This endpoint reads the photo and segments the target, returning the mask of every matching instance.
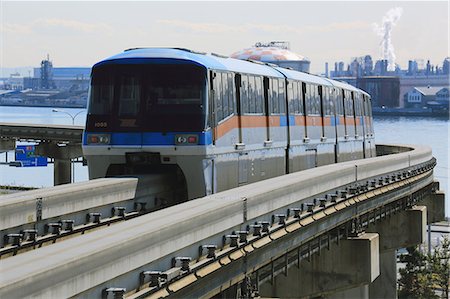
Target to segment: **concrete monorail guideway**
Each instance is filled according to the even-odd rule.
[[[196,297],[211,297],[234,285],[251,280],[263,288],[266,282],[276,283],[278,274],[291,272],[301,260],[311,259],[314,253],[326,254],[325,248],[331,248],[338,243],[345,248],[346,240],[355,239],[378,249],[378,234],[372,233],[365,239],[360,233],[404,211],[414,219],[427,219],[439,220],[442,216],[444,199],[430,200],[439,188],[433,180],[434,159],[429,148],[414,146],[379,146],[378,151],[385,156],[324,166],[255,183],[183,203],[147,214],[34,250],[0,259],[0,296],[5,298],[33,296],[42,297],[64,297],[79,296],[93,298],[120,296],[135,298]],[[89,202],[89,198],[108,199],[104,204],[114,204],[113,193],[99,195],[99,189],[77,194],[85,185],[74,186],[74,195],[64,198],[64,185],[51,201],[45,201],[46,195],[41,193],[41,211],[64,207],[66,214],[75,213],[70,209],[78,196]],[[11,216],[15,208],[17,216],[30,214],[31,223],[38,210],[35,197],[9,200]],[[122,187],[116,187],[116,193],[124,192],[119,201],[131,201],[135,181],[122,178]],[[368,277],[364,277],[365,281],[372,282],[380,272],[377,255],[371,259]],[[11,234],[26,221],[22,219],[11,224],[12,220],[0,222],[2,230]],[[30,209],[12,206],[16,200],[29,202]],[[114,188],[112,182],[104,179],[105,188]],[[420,201],[425,202],[429,209],[415,206]],[[48,218],[54,222],[58,213]]]

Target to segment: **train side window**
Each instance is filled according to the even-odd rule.
[[[363,114],[361,102],[361,95],[358,93],[356,93],[355,98],[355,115],[358,116],[362,116]]]
[[[353,103],[352,96],[351,92],[346,90],[345,93],[345,105],[344,107],[345,111],[345,115],[348,117],[352,117],[354,116]]]
[[[262,77],[257,76],[256,78],[255,76],[255,100],[256,108],[255,112],[259,114],[263,114],[264,112],[264,103],[263,90]]]
[[[286,109],[285,84],[285,80],[278,80],[279,92],[278,96],[279,108],[279,112],[280,114],[284,114],[286,113]]]
[[[329,99],[328,88],[323,86],[322,87],[322,111],[324,116],[328,116],[330,115],[329,110]]]
[[[343,98],[343,94],[341,89],[336,89],[336,97],[337,111],[338,115],[343,116],[344,114]]]
[[[229,102],[228,100],[229,115],[231,115],[235,113],[235,90],[233,76],[230,72],[228,75],[227,73],[228,83],[228,90]]]
[[[305,88],[305,87],[304,83],[300,82],[298,82],[298,88],[299,96],[298,94],[299,106],[299,114],[304,115],[305,111],[304,110],[304,104],[303,97],[304,93],[303,92],[303,88]]]
[[[227,118],[229,115],[229,91],[228,84],[227,75],[228,74],[224,73],[222,75],[222,99],[223,115],[223,119]]]
[[[220,73],[216,73],[216,75],[214,79],[215,102],[215,107],[216,123],[220,122],[223,118],[223,110],[222,97],[223,99],[222,90],[222,74]]]
[[[308,96],[307,95],[308,105],[308,115],[310,115],[314,114],[314,102],[315,100],[314,89],[312,85],[308,85],[310,86],[307,86],[307,90]]]
[[[304,98],[305,110],[306,115],[310,115],[311,113],[311,108],[310,93],[310,85],[308,84],[304,84],[305,89],[304,94],[305,100]]]
[[[328,88],[328,92],[327,92],[329,99],[329,109],[330,115],[335,115],[336,111],[335,102],[336,102],[335,99],[334,92],[332,88]]]
[[[363,96],[364,110],[364,114],[365,116],[369,116],[369,110],[367,97],[364,94]]]
[[[311,85],[311,95],[312,101],[311,110],[311,114],[317,114],[317,86],[313,85]]]
[[[254,76],[248,76],[248,95],[249,101],[248,106],[248,110],[247,112],[251,114],[255,113],[255,93],[254,80]]]
[[[318,85],[314,85],[315,100],[314,105],[314,109],[315,109],[314,113],[317,115],[321,115],[321,99],[319,91],[319,87]]]
[[[362,94],[359,94],[359,98],[358,102],[359,108],[359,115],[362,116],[365,114],[364,111],[364,99]]]
[[[301,114],[301,106],[300,102],[301,94],[301,88],[299,82],[293,82],[293,88],[294,106],[294,114]]]
[[[278,91],[278,84],[277,79],[271,79],[271,87],[270,106],[270,114],[279,114],[280,109],[279,111]]]
[[[120,97],[119,102],[119,116],[137,116],[139,111],[140,97],[140,86],[139,81],[137,77],[126,74],[120,76],[120,87],[119,93]]]
[[[316,85],[307,84],[306,87],[306,104],[307,114],[310,115],[320,115],[320,97],[318,91],[318,86]]]
[[[293,81],[289,81],[287,85],[287,91],[288,105],[288,109],[289,113],[295,113],[295,102],[294,87],[294,83]]]
[[[329,115],[331,116],[335,115],[335,104],[334,95],[334,91],[331,87],[327,87],[326,90],[328,98],[328,103]]]
[[[249,109],[248,89],[248,78],[246,75],[242,75],[241,78],[241,86],[240,90],[241,94],[241,114],[243,114],[248,113]]]
[[[319,114],[317,112],[317,86],[315,85],[311,85],[311,93],[312,103],[312,107],[311,111],[313,115]]]

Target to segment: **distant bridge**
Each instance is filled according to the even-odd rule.
[[[429,148],[410,146],[377,146],[379,157],[324,166],[259,182],[176,205],[176,191],[168,184],[172,178],[159,176],[153,177],[103,179],[3,196],[0,202],[0,228],[4,241],[0,254],[0,296],[6,298],[38,297],[133,298],[166,298],[253,297],[259,294],[266,297],[300,297],[336,295],[364,298],[391,298],[396,296],[395,249],[424,242],[427,223],[442,220],[444,213],[444,197],[433,177],[434,159]]]
[[[28,141],[37,143],[36,152],[43,156],[49,157],[54,159],[54,184],[58,185],[72,182],[71,160],[77,158],[82,157],[82,137],[84,126],[56,125],[29,124],[7,123],[0,123],[0,152],[10,150],[14,150],[17,141]]]

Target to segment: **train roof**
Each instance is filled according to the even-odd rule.
[[[364,94],[370,97],[370,96],[368,93],[363,90],[357,88],[352,85],[348,84],[348,83],[331,79],[325,78],[325,80],[329,81],[332,85],[336,87],[359,92]]]
[[[186,62],[190,62],[199,65],[208,69],[223,71],[231,71],[235,72],[253,74],[270,77],[281,78],[287,77],[289,79],[299,80],[305,82],[327,86],[333,86],[354,91],[365,92],[349,84],[342,82],[329,79],[272,65],[268,65],[261,62],[241,60],[219,55],[202,53],[180,48],[137,48],[131,49],[105,59],[94,65],[94,67],[105,64],[116,63],[132,63],[132,60],[146,60],[157,59],[161,60],[168,59],[181,63]]]
[[[307,82],[315,84],[319,84],[323,86],[336,87],[353,91],[361,92],[368,95],[367,93],[347,83],[326,78],[309,74],[308,73],[300,72],[280,67],[276,67],[277,70],[283,74],[289,79],[299,80],[303,82]]]
[[[282,75],[271,67],[261,63],[252,62],[211,54],[199,53],[185,49],[171,48],[138,48],[136,49],[130,49],[101,61],[94,66],[110,63],[114,63],[114,61],[134,59],[170,59],[182,61],[189,61],[193,63],[204,67],[208,69],[212,69],[222,71],[230,71],[242,73],[250,73],[265,76],[283,78]]]
[[[329,81],[324,79],[324,78],[306,73],[293,70],[280,67],[275,67],[276,71],[277,70],[289,79],[297,80],[310,83],[323,85],[326,86],[332,86],[332,85]]]

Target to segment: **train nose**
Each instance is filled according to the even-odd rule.
[[[161,157],[160,153],[138,152],[135,152],[131,153],[126,153],[126,164],[130,166],[141,165],[160,165],[161,163]]]

